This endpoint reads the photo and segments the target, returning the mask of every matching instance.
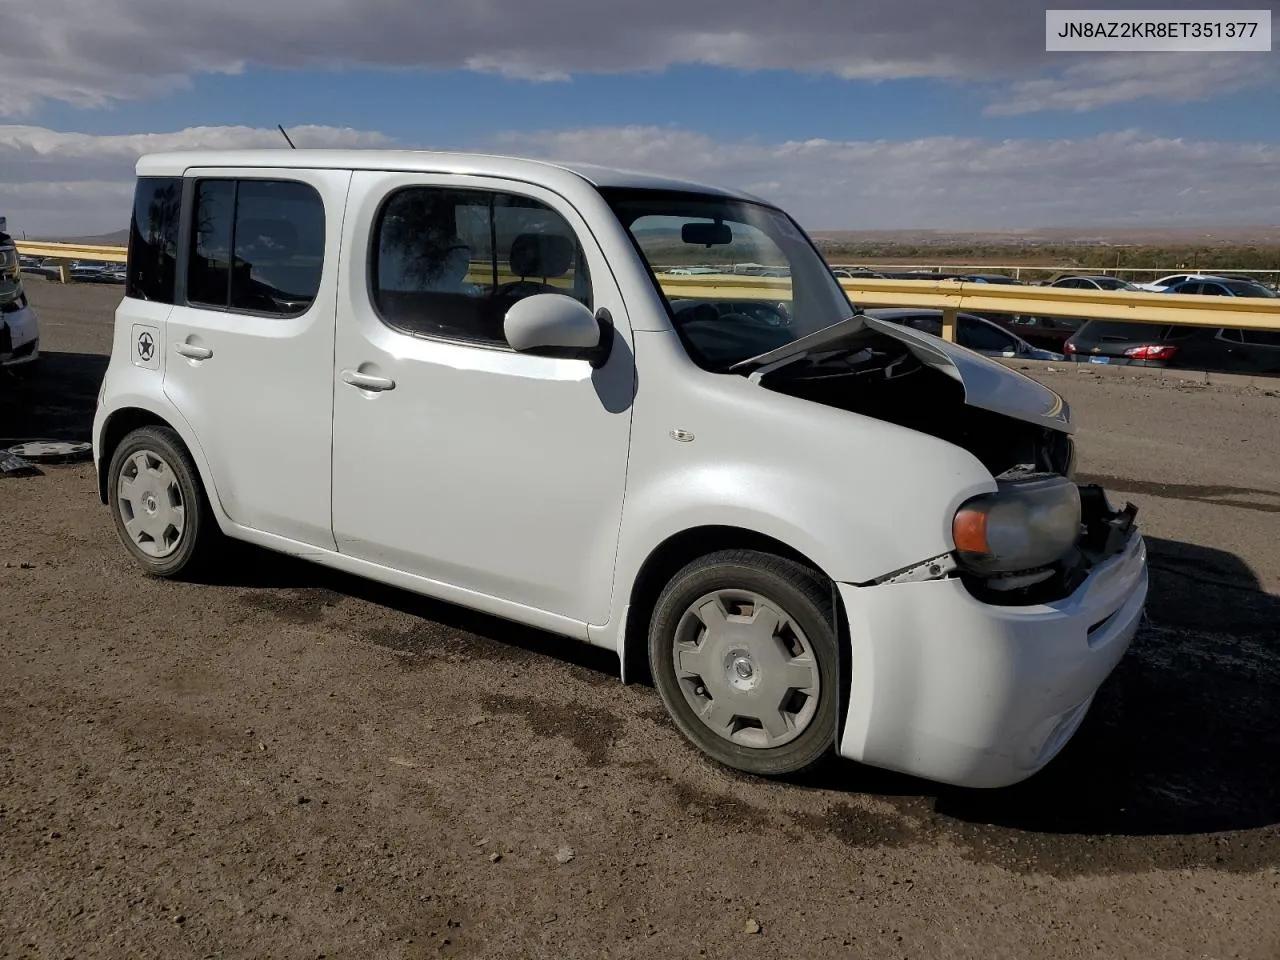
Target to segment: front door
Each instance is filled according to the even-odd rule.
[[[626,473],[635,372],[623,301],[600,251],[577,212],[560,196],[534,186],[480,178],[368,172],[353,175],[333,376],[333,531],[341,553],[581,623],[604,623],[608,614]],[[540,292],[557,292],[611,313],[616,329],[614,352],[599,370],[582,361],[516,354],[501,333],[504,313],[519,298]]]
[[[218,500],[232,520],[249,528],[333,550],[330,511],[331,378],[338,269],[337,258],[349,171],[209,169],[187,172],[189,236],[184,265],[185,284],[166,322],[164,391],[193,429],[210,467]]]

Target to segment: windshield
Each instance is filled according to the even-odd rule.
[[[625,189],[602,189],[602,194],[631,236],[655,278],[676,329],[691,357],[705,368],[722,371],[739,362],[776,349],[851,317],[856,312],[828,265],[794,221],[777,209],[766,205],[705,194]]]

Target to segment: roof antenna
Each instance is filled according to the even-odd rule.
[[[297,149],[293,142],[281,124],[276,125],[292,149]]]

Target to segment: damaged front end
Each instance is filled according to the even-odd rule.
[[[1102,487],[1095,484],[1076,484],[1063,480],[1071,485],[1079,505],[1078,514],[1072,527],[1074,534],[1069,544],[1059,555],[1026,569],[991,572],[960,559],[955,572],[975,598],[990,604],[1010,606],[1021,606],[1052,603],[1069,597],[1081,586],[1096,567],[1126,549],[1132,537],[1138,535],[1135,522],[1137,507],[1130,502],[1118,510],[1111,505]]]
[[[953,521],[954,551],[887,574],[875,583],[897,583],[958,577],[973,596],[989,604],[1015,606],[1051,603],[1071,596],[1097,565],[1124,549],[1135,532],[1133,504],[1114,510],[1101,487],[1073,483],[1075,452],[1068,406],[1056,392],[993,361],[921,332],[860,316],[866,328],[847,340],[777,358],[751,372],[751,378],[768,389],[883,420],[942,439],[971,453],[990,471],[998,489],[962,504]]]

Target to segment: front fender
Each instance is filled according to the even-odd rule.
[[[645,333],[637,336],[637,356],[654,375],[642,376],[633,419],[632,443],[609,627],[597,632],[601,646],[620,642],[634,586],[646,562],[663,543],[686,530],[710,526],[736,528],[769,537],[808,557],[825,576],[836,582],[866,583],[952,550],[951,519],[965,499],[997,489],[991,474],[970,452],[937,438],[884,421],[775,392],[742,378],[691,369],[674,337]]]

